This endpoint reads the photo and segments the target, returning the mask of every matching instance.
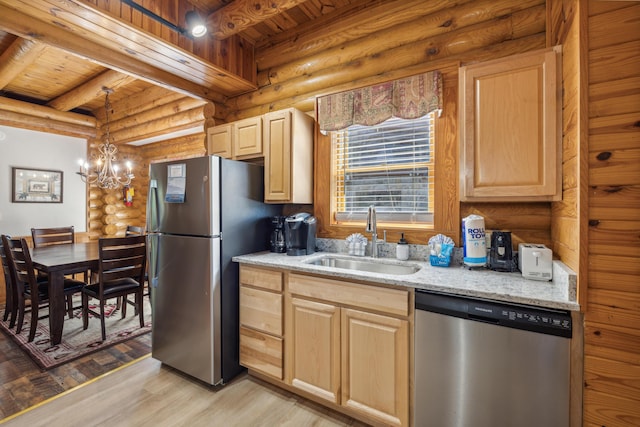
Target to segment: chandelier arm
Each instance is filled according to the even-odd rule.
[[[122,175],[119,174],[119,168],[116,162],[117,159],[118,147],[111,142],[110,131],[109,126],[110,122],[109,117],[109,111],[111,107],[109,100],[109,95],[114,90],[103,86],[102,90],[105,92],[105,128],[104,141],[98,148],[98,154],[93,156],[95,167],[92,172],[89,169],[89,164],[84,162],[80,162],[80,172],[78,172],[83,182],[90,184],[94,184],[101,188],[110,189],[116,189],[121,186],[128,186],[134,177],[131,170],[131,166],[128,161],[126,174],[123,169]]]

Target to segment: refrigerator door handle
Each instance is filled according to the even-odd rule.
[[[156,234],[147,234],[148,240],[150,266],[149,270],[150,283],[153,288],[157,288],[158,282],[158,267],[159,245],[159,236]]]
[[[157,180],[151,179],[149,186],[149,193],[147,203],[147,232],[158,232],[158,221],[159,207],[157,195]]]

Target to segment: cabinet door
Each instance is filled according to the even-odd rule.
[[[560,64],[556,50],[542,50],[497,60],[469,65],[460,69],[460,122],[461,158],[460,176],[462,201],[526,201],[559,200],[561,196],[561,81],[559,76]]]
[[[264,115],[263,135],[265,143],[265,193],[264,197],[266,202],[286,202],[291,200],[291,112],[287,110],[282,110]]]
[[[292,345],[291,360],[286,362],[292,368],[291,384],[296,387],[328,401],[339,404],[340,368],[340,308],[334,305],[309,301],[292,297],[290,315],[292,337],[287,339],[288,345]]]
[[[208,152],[209,155],[216,155],[227,158],[232,158],[232,124],[225,124],[209,128],[207,132]]]
[[[351,309],[342,309],[342,393],[341,404],[388,425],[408,425],[409,401],[409,332],[408,321]]]
[[[261,156],[263,151],[262,138],[262,118],[259,116],[238,121],[233,123],[233,148],[234,158],[240,159]]]

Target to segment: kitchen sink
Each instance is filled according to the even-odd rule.
[[[386,262],[378,260],[362,260],[329,256],[323,257],[305,261],[305,263],[321,266],[360,271],[386,274],[405,275],[413,274],[420,270],[420,266],[409,264],[398,264]]]

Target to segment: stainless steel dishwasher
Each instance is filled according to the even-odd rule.
[[[569,426],[570,345],[572,329],[570,312],[434,293],[417,290],[415,298],[415,427],[507,426],[520,427],[561,426]]]

